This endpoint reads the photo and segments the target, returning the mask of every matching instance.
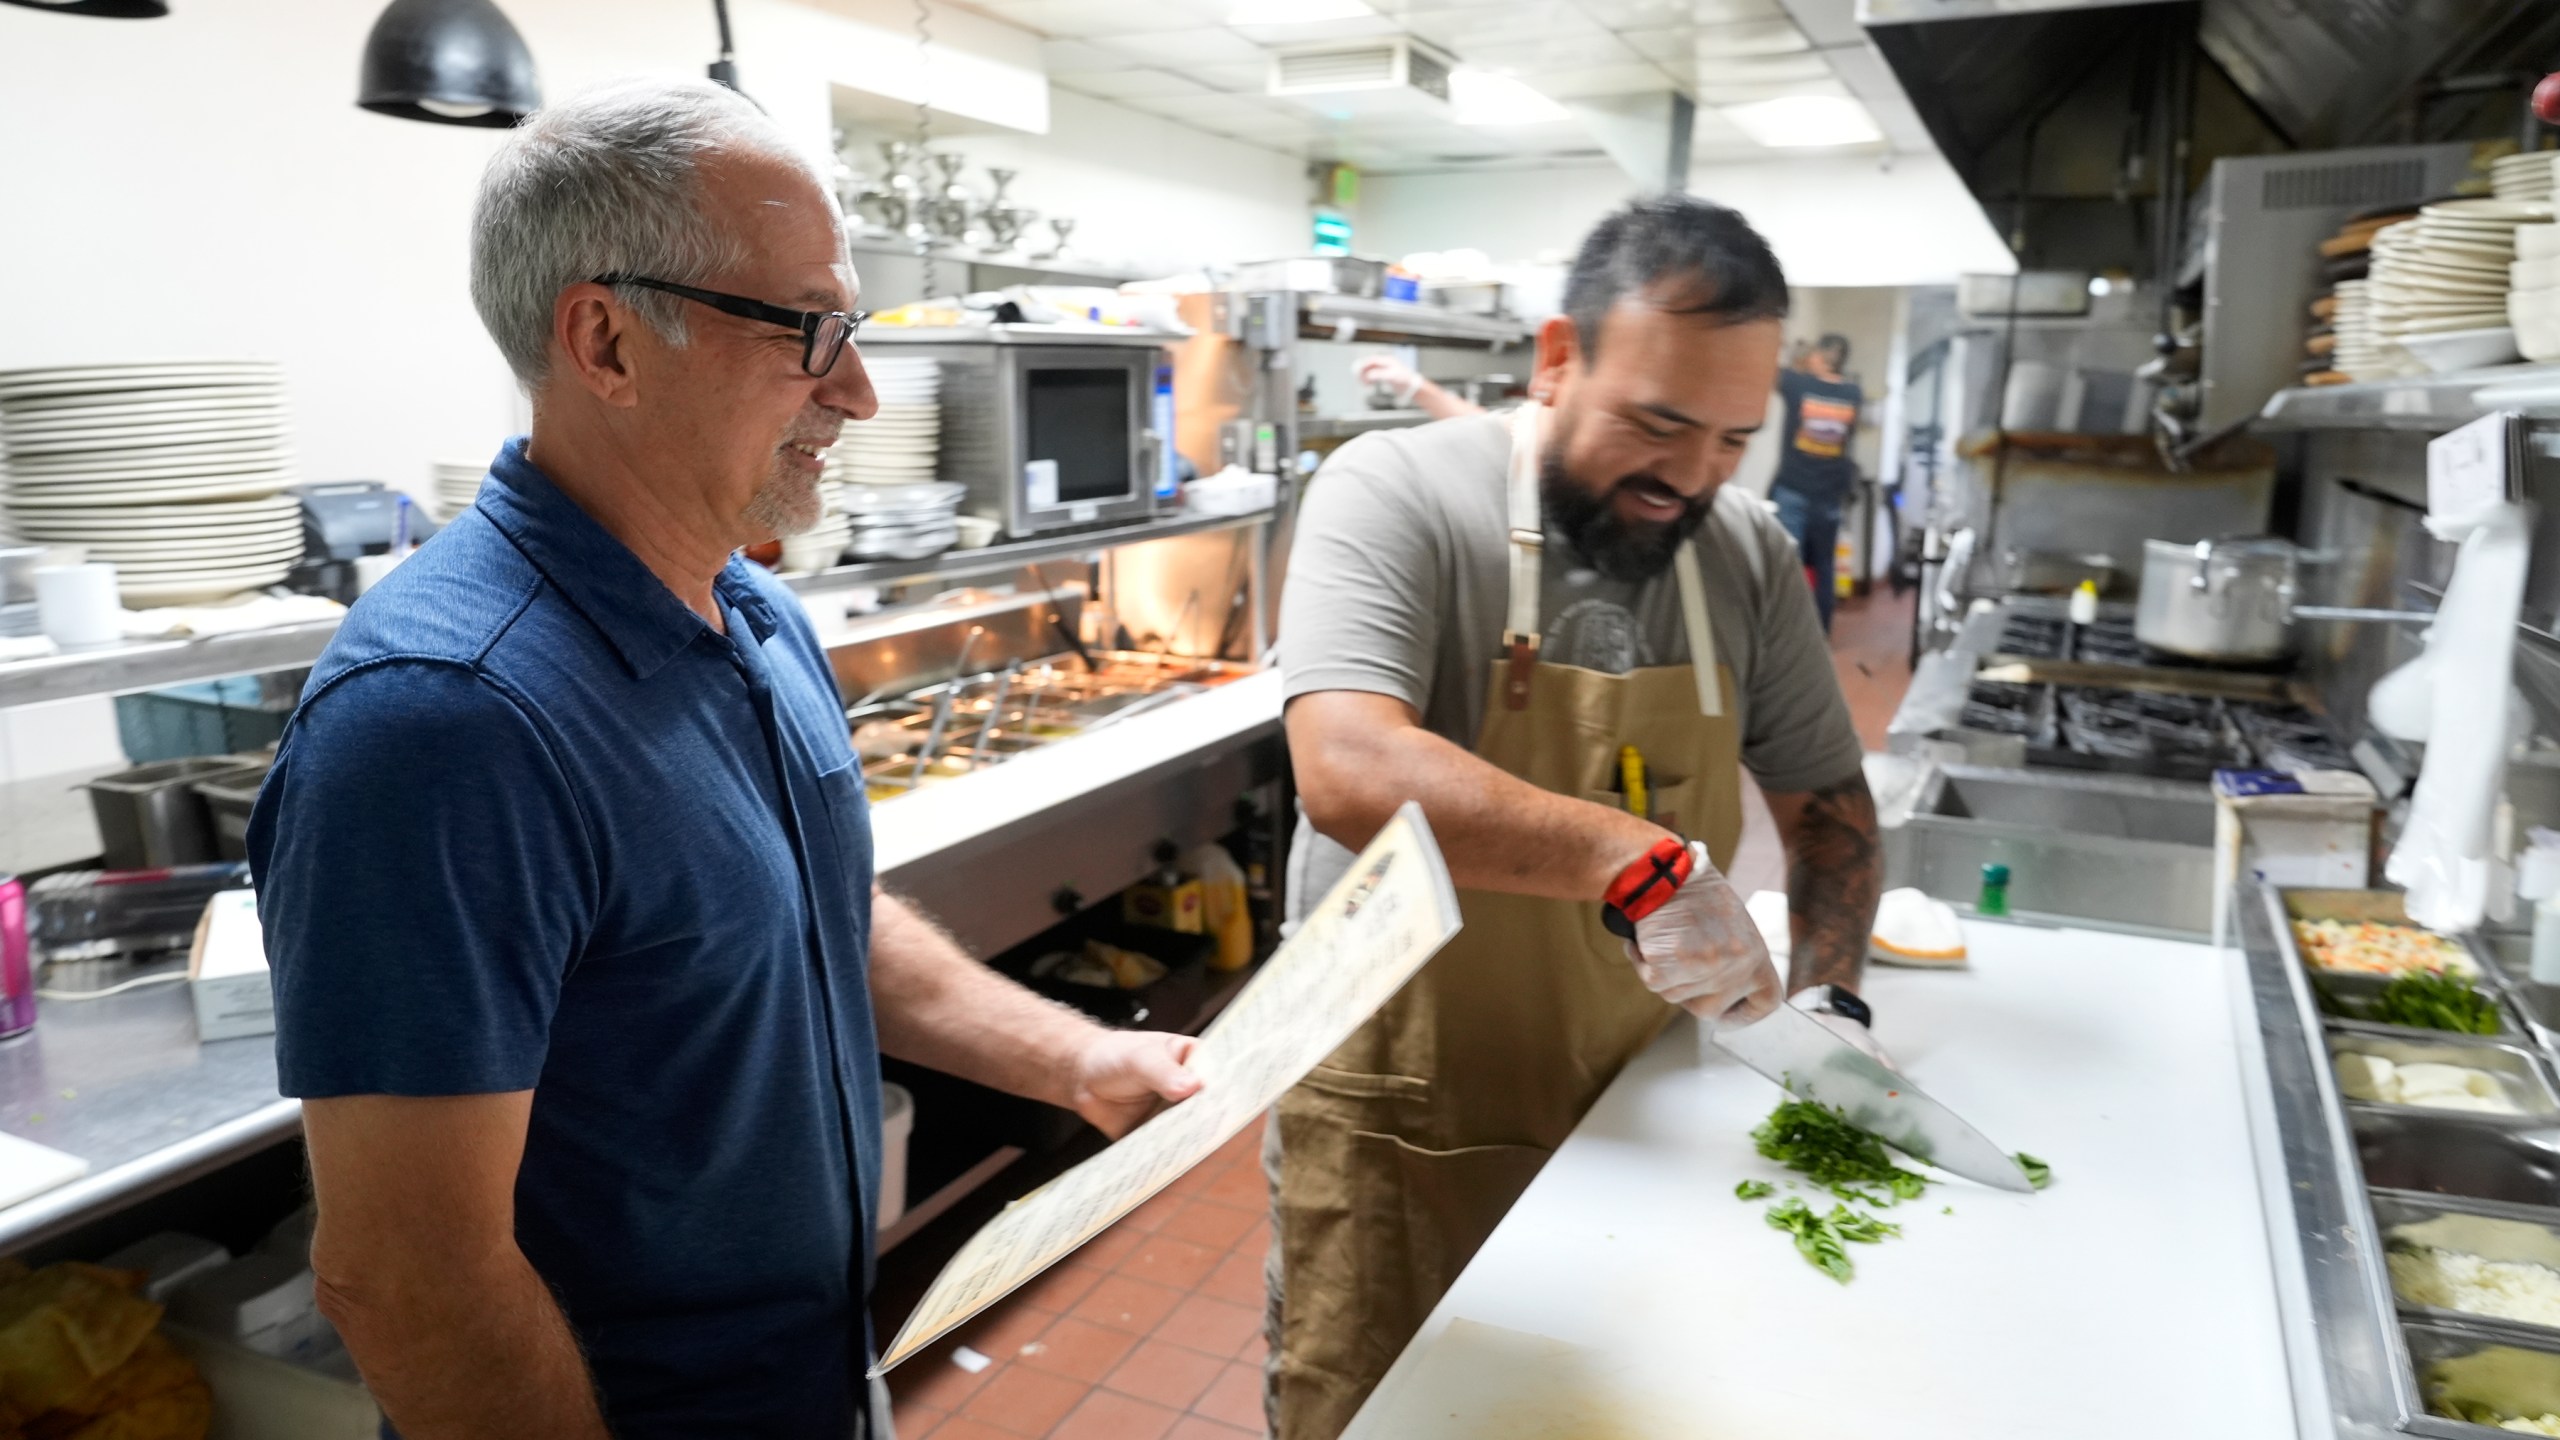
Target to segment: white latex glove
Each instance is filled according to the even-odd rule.
[[[1781,983],[1759,932],[1738,895],[1710,863],[1703,843],[1691,842],[1693,869],[1689,879],[1662,905],[1635,923],[1635,941],[1623,943],[1638,975],[1653,992],[1717,1028],[1747,1024],[1768,1014],[1784,998]]]
[[[1355,374],[1362,385],[1384,385],[1393,388],[1399,404],[1410,405],[1422,384],[1422,377],[1414,370],[1393,357],[1380,355],[1360,360],[1355,367]]]
[[[1834,1013],[1816,1012],[1812,1018],[1883,1065],[1899,1074],[1900,1066],[1876,1039],[1869,1027],[1848,1016]]]

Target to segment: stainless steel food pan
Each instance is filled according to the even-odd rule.
[[[2560,1209],[2412,1192],[2376,1189],[2370,1193],[2376,1225],[2387,1251],[2424,1247],[2470,1254],[2489,1260],[2530,1263],[2560,1271]],[[2560,1327],[2515,1317],[2442,1309],[2422,1304],[2399,1292],[2396,1278],[2394,1288],[2402,1312],[2418,1317],[2486,1327],[2516,1327],[2528,1333],[2560,1340]]]
[[[2560,1192],[2560,1129],[2517,1126],[2512,1123],[2480,1123],[2480,1117],[2399,1107],[2347,1106],[2366,1183],[2373,1188],[2437,1193],[2522,1204],[2547,1204]]]
[[[2560,1116],[2560,1091],[2556,1091],[2537,1052],[2519,1045],[2499,1043],[2486,1037],[2462,1037],[2436,1032],[2418,1032],[2428,1038],[2412,1039],[2408,1030],[2331,1021],[2325,1027],[2331,1058],[2351,1052],[2373,1055],[2397,1065],[2424,1063],[2448,1064],[2487,1072],[2501,1081],[2523,1114],[2519,1116],[2500,1116],[2468,1111],[2439,1111],[2420,1106],[2388,1106],[2440,1114],[2459,1114],[2477,1120],[2549,1124]],[[2376,1104],[2349,1098],[2350,1107]]]
[[[2390,980],[2385,977],[2324,971],[2309,971],[2309,979],[2318,1008],[2330,1018],[2418,1040],[2465,1033],[2391,1024],[2375,1018],[2375,1008]],[[2495,1003],[2499,1028],[2489,1034],[2470,1038],[2492,1039],[2520,1045],[2534,1044],[2534,1040],[2505,1000],[2514,993],[2483,977],[2473,983]]]
[[[2404,1427],[2411,1433],[2457,1440],[2486,1440],[2513,1435],[2492,1425],[2469,1423],[2452,1417],[2463,1410],[2478,1406],[2502,1419],[2560,1414],[2560,1342],[2503,1330],[2451,1322],[2410,1319],[2401,1326],[2424,1411]]]
[[[2278,893],[2286,920],[2323,920],[2366,921],[2414,927],[2407,915],[2401,891],[2289,889]],[[2290,960],[2316,977],[2356,973],[2327,971],[2309,965],[2288,923],[2275,927],[2279,943]],[[2473,979],[2482,989],[2503,989],[2502,983],[2493,966],[2483,963],[2478,948],[2464,944],[2479,972]]]

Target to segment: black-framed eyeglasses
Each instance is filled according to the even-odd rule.
[[[595,277],[592,283],[641,287],[684,298],[737,317],[783,326],[799,333],[804,338],[803,370],[813,377],[827,376],[870,313],[862,310],[821,312],[797,310],[735,295],[639,276],[615,273]]]

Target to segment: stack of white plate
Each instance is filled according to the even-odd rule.
[[[2560,151],[2526,151],[2494,161],[2490,169],[2492,192],[2498,200],[2539,204],[2550,203],[2554,197],[2554,162],[2560,159]]]
[[[2516,258],[2510,271],[2509,317],[2515,328],[2519,349],[2526,358],[2539,362],[2560,361],[2560,224],[2529,224],[2516,228]]]
[[[2367,293],[2368,281],[2346,280],[2335,285],[2336,307],[2331,326],[2336,339],[2331,366],[2358,382],[2394,378],[2415,365],[2397,346],[2387,346],[2374,329]]]
[[[848,487],[841,496],[850,527],[849,550],[854,559],[919,559],[951,548],[959,538],[955,517],[966,488],[958,484],[927,480],[902,484],[867,484]]]
[[[829,454],[829,478],[847,483],[903,485],[932,480],[937,468],[940,426],[938,362],[928,359],[866,359],[867,369],[880,401],[880,410],[871,420],[849,424]]]
[[[92,558],[117,563],[123,597],[130,604],[174,603],[258,588],[283,579],[303,551],[298,503],[275,496],[294,480],[280,367],[265,361],[203,360],[55,367],[0,372],[0,471],[5,473],[8,528],[26,539],[88,548]]]
[[[439,523],[449,523],[472,506],[488,468],[483,462],[449,461],[432,462],[431,470],[433,504]]]
[[[2514,359],[2512,333],[2501,339],[2494,332],[2511,330],[2507,301],[2518,225],[2552,220],[2552,207],[2499,200],[2459,200],[2425,206],[2416,220],[2384,228],[2374,239],[2368,287],[2370,313],[2380,337],[2418,354],[2428,368],[2457,369]]]
[[[827,482],[820,487],[825,507],[821,521],[808,532],[784,538],[781,570],[787,573],[806,573],[830,568],[842,558],[851,534],[852,524],[844,512],[841,496],[846,487]]]

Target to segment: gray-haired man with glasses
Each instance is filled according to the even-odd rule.
[[[976,965],[926,919],[873,889],[868,805],[826,656],[789,592],[733,552],[819,521],[824,450],[877,405],[851,337],[860,320],[840,216],[812,167],[744,100],[706,83],[640,83],[592,93],[535,116],[493,158],[473,221],[472,298],[533,403],[532,435],[506,443],[475,506],[359,602],[313,675],[259,803],[250,841],[277,993],[279,1073],[304,1110],[319,1216],[313,1251],[323,1305],[405,1440],[628,1440],[886,1435],[863,1380],[880,1143],[878,1057],[883,1051],[1072,1109],[1110,1134],[1197,1088],[1183,1037],[1106,1031]]]

